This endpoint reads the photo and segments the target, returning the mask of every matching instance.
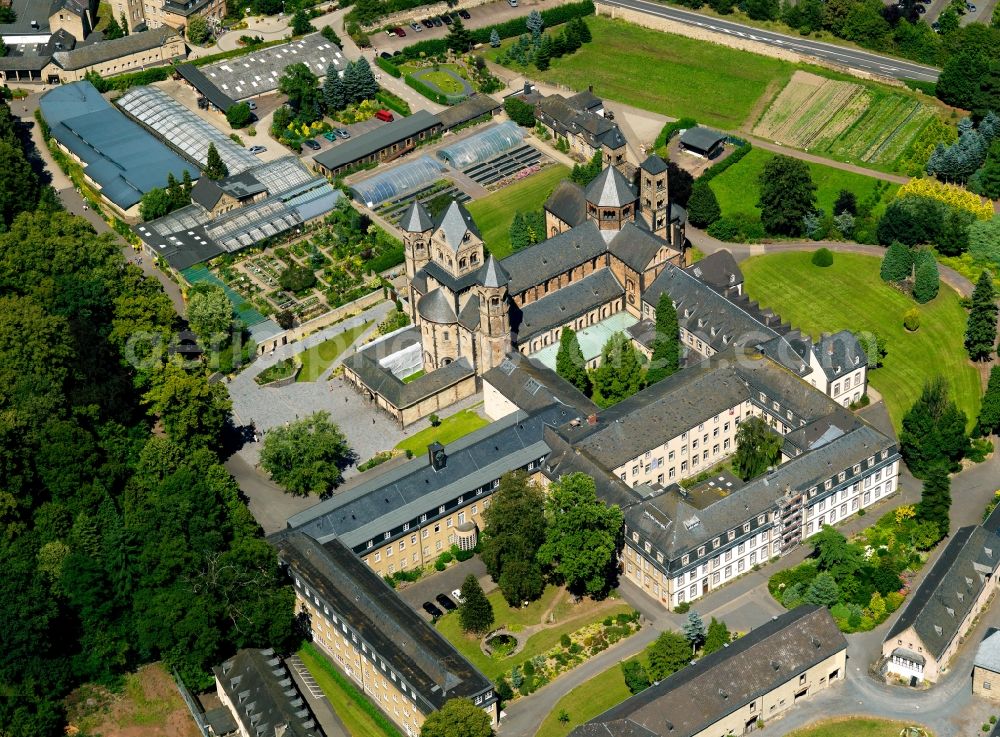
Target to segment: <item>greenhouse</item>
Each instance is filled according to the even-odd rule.
[[[372,208],[407,191],[424,186],[441,179],[444,172],[443,166],[427,155],[416,160],[390,169],[353,185],[352,190],[357,199]]]
[[[460,170],[488,160],[504,153],[521,144],[524,134],[519,126],[511,121],[506,121],[494,127],[438,150],[437,156]]]

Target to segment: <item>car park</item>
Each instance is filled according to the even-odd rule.
[[[456,589],[451,592],[451,597],[460,604],[464,603],[464,600],[461,594],[461,589]]]
[[[443,611],[432,603],[428,601],[422,604],[422,608],[429,614],[433,617],[439,617],[443,615]]]
[[[447,25],[451,25],[453,21],[449,14],[442,14],[440,17],[444,24]]]
[[[426,18],[421,21],[421,23],[427,28],[432,28],[434,25],[431,19],[430,18]]]
[[[322,134],[325,139],[331,142],[335,141],[336,136],[335,132],[331,130]]]
[[[392,122],[395,118],[389,110],[381,109],[376,112],[374,117],[384,122]]]
[[[967,2],[966,5],[968,12],[973,13],[977,12],[977,6],[971,2]]]
[[[441,27],[444,25],[439,17],[436,16],[431,19],[432,20],[432,24],[436,27]]]
[[[438,594],[435,598],[438,603],[448,611],[453,611],[457,609],[457,605],[450,599],[446,595],[442,593],[443,594]]]
[[[471,14],[467,10],[463,9],[458,11],[459,16],[463,19],[467,20],[471,18]]]
[[[414,31],[418,33],[422,31],[422,28],[420,24],[416,22],[412,22],[411,21],[410,26]]]
[[[350,132],[345,129],[337,128],[332,132],[339,138],[345,140],[350,138],[351,136]]]
[[[395,27],[397,28],[393,29],[396,36],[399,37],[405,37],[406,33],[404,29],[400,27]]]
[[[266,147],[257,145],[249,147],[249,152],[252,154],[260,154],[266,152]]]
[[[320,150],[321,146],[316,140],[312,139],[306,139],[302,144],[312,150],[316,151]]]

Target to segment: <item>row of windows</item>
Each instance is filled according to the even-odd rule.
[[[862,372],[860,372],[854,376],[853,388],[861,385],[862,381]],[[843,391],[848,391],[852,388],[851,379],[849,376],[844,382]],[[834,383],[832,395],[835,396],[841,393],[840,382]]]
[[[866,470],[871,469],[876,464],[876,455],[872,455],[865,461],[854,465],[851,470],[852,476],[860,475],[863,469]],[[848,472],[845,470],[840,472],[837,476],[826,479],[823,484],[823,489],[827,491],[833,488],[834,483],[842,483],[846,481]],[[888,459],[889,449],[883,449],[878,455],[879,460],[884,460]],[[815,486],[808,489],[808,497],[811,498],[817,494],[819,487]],[[878,472],[879,478],[882,472]]]

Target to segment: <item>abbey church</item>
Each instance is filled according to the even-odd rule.
[[[667,164],[655,154],[646,159],[636,172],[634,184],[608,154],[603,171],[585,188],[564,180],[545,203],[546,240],[499,261],[487,253],[475,222],[463,205],[453,201],[435,221],[418,201],[412,204],[398,225],[403,230],[411,316],[420,333],[424,371],[428,373],[464,358],[479,376],[500,364],[509,350],[533,354],[557,343],[563,326],[582,330],[622,313],[629,313],[633,323],[641,319],[642,296],[666,265],[685,266],[685,211],[670,202]],[[598,357],[584,354],[590,364]]]

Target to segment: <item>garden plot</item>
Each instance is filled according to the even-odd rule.
[[[934,108],[910,96],[856,83],[827,79],[811,73],[797,71],[755,126],[753,133],[769,140],[850,162],[856,162],[892,169],[920,131],[935,115]]]

